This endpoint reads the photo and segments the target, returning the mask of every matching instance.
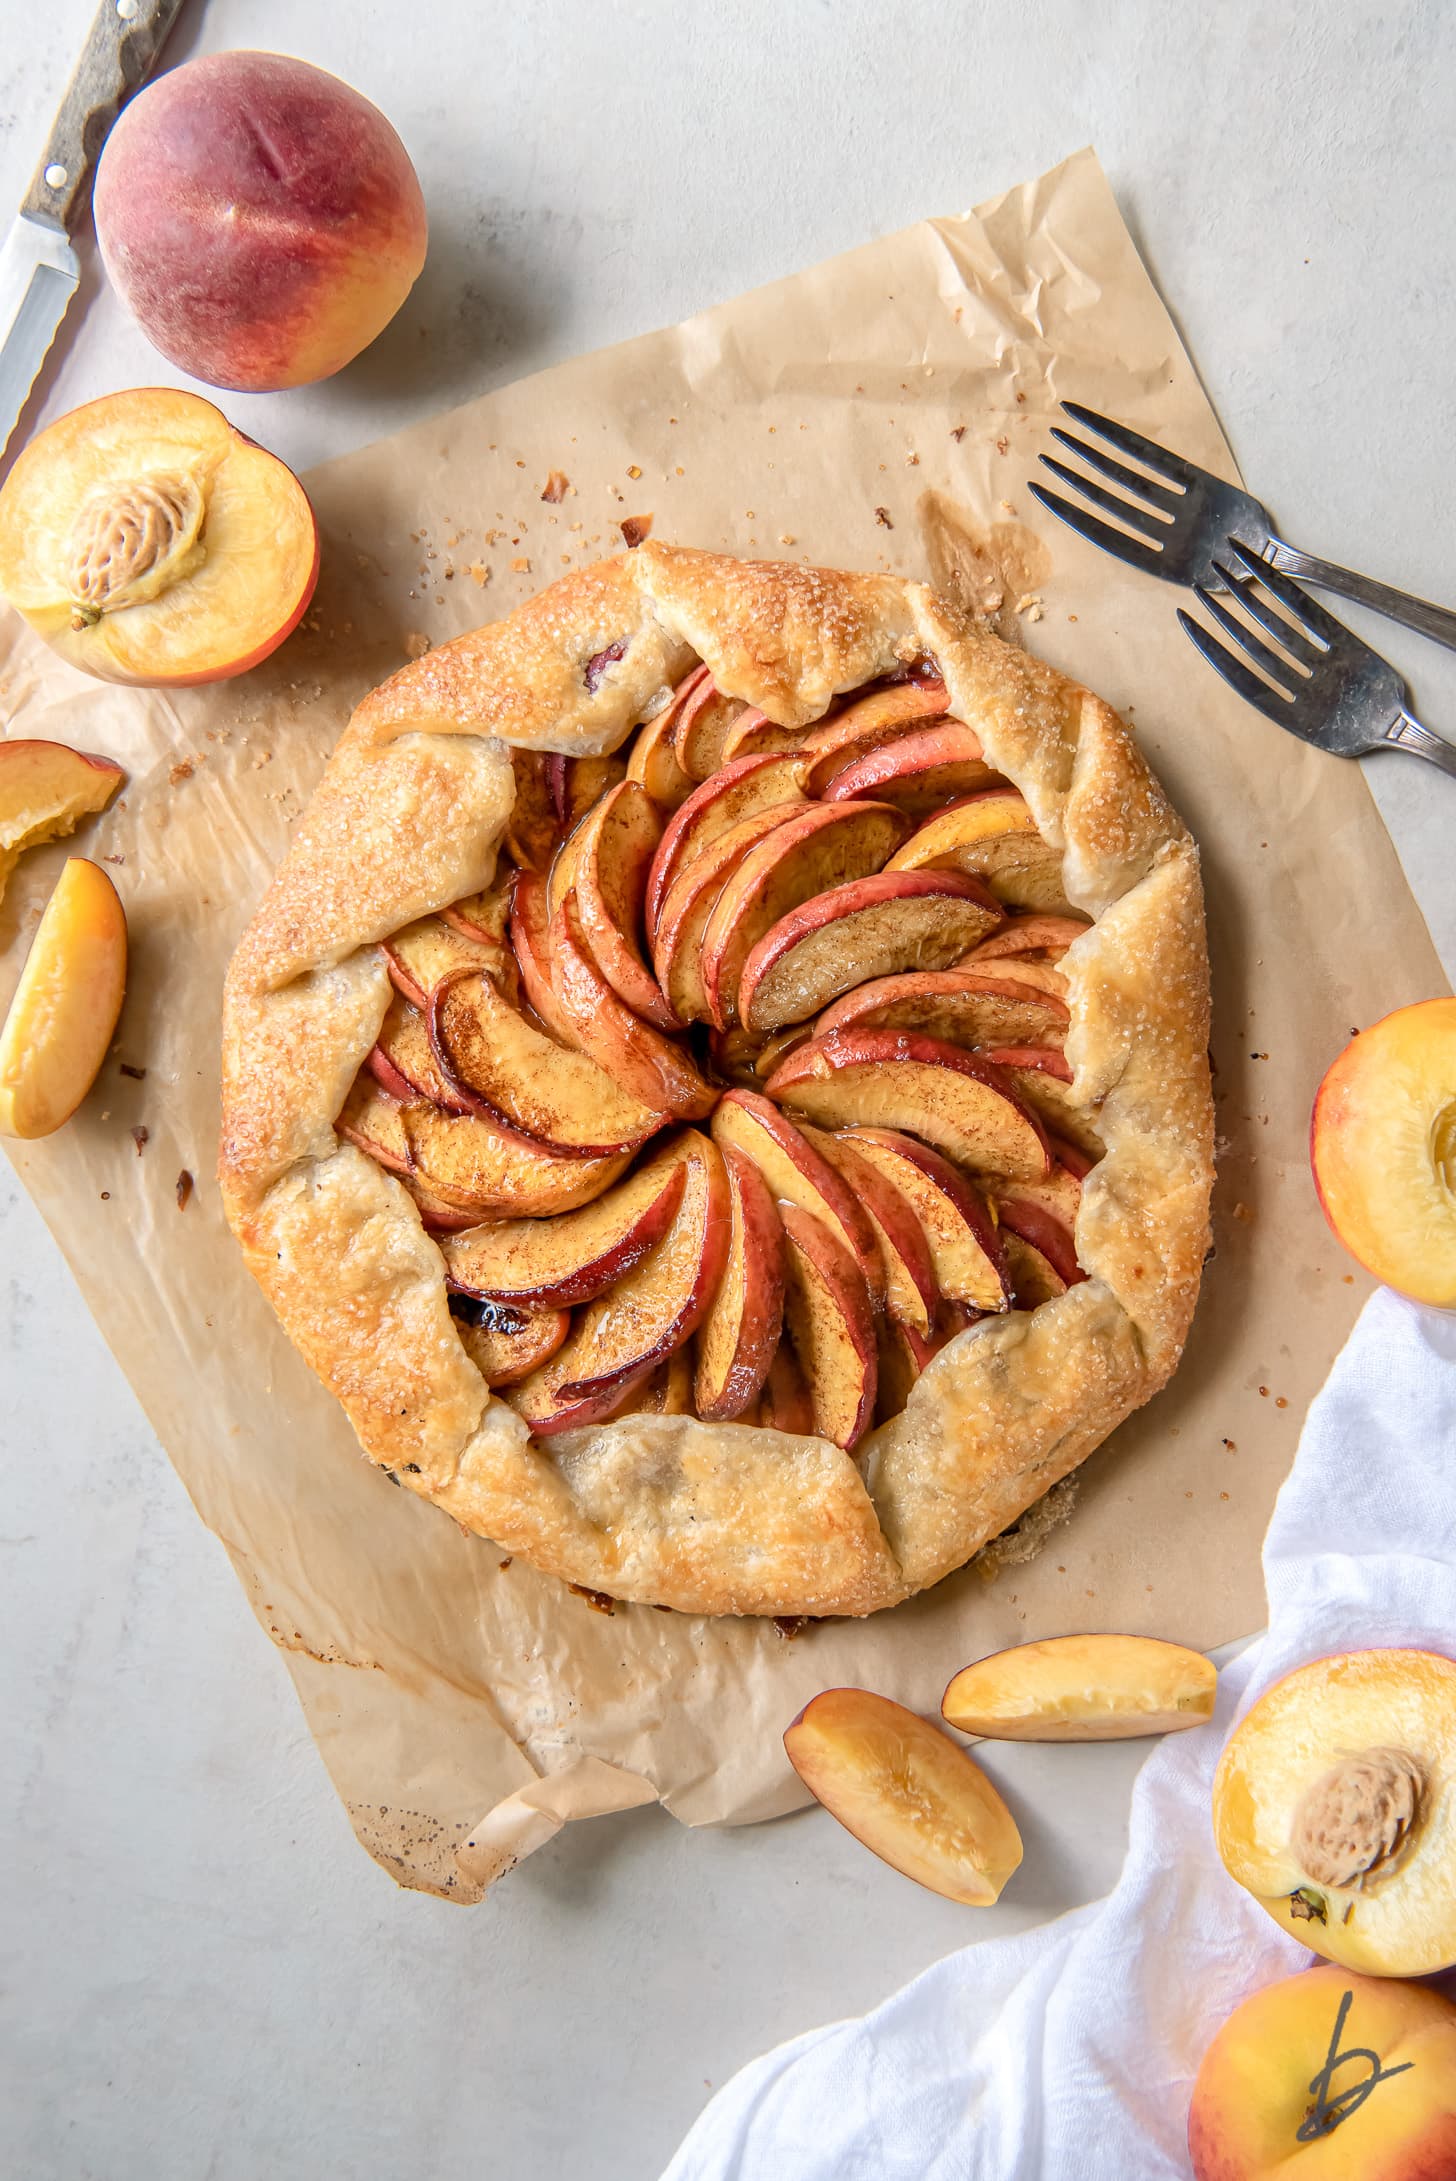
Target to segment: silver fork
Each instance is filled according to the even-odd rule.
[[[1227,541],[1236,533],[1260,558],[1280,571],[1336,593],[1456,649],[1456,613],[1293,548],[1275,533],[1268,511],[1255,498],[1143,436],[1075,402],[1063,402],[1064,411],[1125,456],[1155,473],[1152,478],[1058,427],[1051,436],[1089,466],[1124,489],[1116,494],[1048,455],[1039,457],[1046,468],[1090,503],[1140,533],[1137,539],[1034,482],[1028,487],[1036,499],[1085,538],[1144,572],[1188,586],[1216,583],[1216,556],[1227,554]]]
[[[1456,778],[1456,748],[1425,728],[1408,709],[1408,690],[1400,674],[1360,639],[1306,595],[1292,579],[1235,538],[1228,539],[1229,552],[1242,566],[1214,559],[1210,571],[1227,596],[1282,649],[1266,644],[1207,584],[1195,584],[1195,594],[1206,612],[1261,672],[1257,674],[1181,607],[1178,621],[1201,654],[1236,692],[1271,720],[1310,743],[1338,755],[1354,757],[1392,746],[1413,751]],[[1286,610],[1281,613],[1260,595],[1261,586]]]

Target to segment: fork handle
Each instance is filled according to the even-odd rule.
[[[1417,598],[1378,581],[1340,567],[1292,547],[1271,535],[1268,556],[1277,568],[1298,579],[1330,591],[1411,628],[1450,649],[1456,650],[1456,612]]]
[[[1456,746],[1431,732],[1412,714],[1402,709],[1383,739],[1388,745],[1409,750],[1426,758],[1452,777],[1456,777]]]

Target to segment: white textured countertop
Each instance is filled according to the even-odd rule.
[[[818,1815],[733,1834],[688,1834],[656,1811],[571,1828],[474,1911],[399,1892],[353,1843],[281,1668],[100,1340],[39,1220],[0,1167],[0,1431],[7,1487],[0,1531],[7,1726],[0,1738],[6,1990],[0,2046],[0,2168],[19,2177],[236,2181],[463,2181],[481,2175],[651,2181],[708,2090],[763,2045],[867,2004],[966,1939],[1035,1922],[1104,1889],[1117,1869],[1137,1749],[1008,1751],[996,1761],[1028,1820],[1026,1866],[1005,1906],[977,1915],[913,1890]],[[412,15],[374,0],[189,0],[171,57],[243,44],[293,51],[352,80],[387,110],[417,160],[433,220],[430,264],[398,327],[338,381],[288,397],[224,398],[233,419],[300,467],[562,357],[662,323],[929,213],[963,208],[1094,140],[1246,470],[1301,545],[1451,602],[1456,450],[1449,419],[1456,304],[1448,241],[1456,51],[1439,0],[1354,0],[1298,18],[1239,0],[1209,10],[1028,0],[1019,10],[921,0],[533,0],[513,10],[447,0]],[[93,0],[0,0],[8,81],[0,99],[0,203],[19,200]],[[1396,755],[1375,767],[1372,782],[1449,968],[1456,968],[1456,786]],[[174,378],[102,291],[86,244],[87,293],[42,384],[46,418],[113,387]],[[1380,626],[1429,723],[1456,736],[1456,659]]]

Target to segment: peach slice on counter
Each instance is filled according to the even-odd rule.
[[[127,972],[127,921],[119,898],[107,874],[87,859],[68,858],[41,918],[0,1034],[0,1135],[29,1141],[53,1133],[80,1106],[101,1068],[121,1011]]]
[[[979,1766],[940,1729],[907,1708],[864,1689],[842,1688],[825,1691],[806,1706],[784,1735],[786,1751],[806,1788],[860,1841],[894,1869],[943,1896],[968,1905],[992,1905],[1022,1861],[1022,1838],[1004,1801]]]
[[[675,746],[676,728],[684,705],[696,687],[708,677],[708,667],[701,665],[678,684],[667,704],[639,729],[627,761],[627,778],[640,782],[659,809],[674,810],[687,798],[695,785],[678,763]]]
[[[982,879],[998,900],[1011,907],[1040,911],[1058,910],[1064,903],[1061,854],[1042,839],[1025,799],[1011,786],[984,788],[927,819],[892,860],[891,869],[951,868]]]
[[[774,1198],[757,1165],[730,1142],[722,1146],[731,1210],[731,1234],[723,1275],[697,1336],[695,1390],[697,1412],[706,1422],[738,1418],[758,1400],[781,1335],[784,1299],[784,1242],[782,1225]]]
[[[802,802],[802,764],[792,756],[768,755],[741,759],[724,767],[694,790],[675,812],[662,833],[653,856],[646,889],[645,916],[649,941],[653,937],[669,889],[693,858],[734,827],[763,810]]]
[[[582,937],[599,970],[625,1005],[660,1029],[677,1029],[678,1022],[641,953],[640,942],[649,870],[662,833],[662,821],[648,793],[638,782],[623,780],[608,793],[577,829],[578,848],[574,864],[574,889]]]
[[[477,970],[498,976],[507,959],[504,948],[495,940],[469,936],[440,917],[433,914],[417,920],[382,943],[390,978],[398,993],[423,1013],[428,1007],[431,995],[444,980],[462,972]]]
[[[736,1002],[739,1020],[751,1033],[763,1036],[786,1025],[808,1020],[841,994],[865,981],[914,970],[934,971],[958,959],[970,940],[999,921],[1000,911],[983,885],[956,872],[879,872],[827,889],[783,915],[757,942],[742,965]]]
[[[1284,1677],[1258,1700],[1235,1729],[1221,1757],[1213,1789],[1213,1835],[1227,1870],[1287,1933],[1325,1958],[1376,1976],[1423,1976],[1456,1964],[1456,1663],[1432,1652],[1394,1648],[1346,1653],[1313,1661]]]
[[[517,1383],[548,1362],[564,1343],[570,1330],[570,1313],[565,1309],[539,1308],[530,1310],[484,1302],[471,1306],[473,1315],[463,1317],[458,1309],[452,1312],[461,1344],[493,1390]]]
[[[399,1108],[413,1176],[431,1197],[480,1218],[546,1216],[590,1203],[619,1178],[629,1161],[629,1152],[603,1157],[558,1154],[517,1131],[482,1115],[452,1116],[422,1101]]]
[[[604,1413],[600,1404],[627,1390],[689,1339],[706,1313],[721,1278],[728,1247],[730,1219],[727,1179],[721,1155],[709,1139],[694,1130],[688,1137],[683,1196],[664,1238],[608,1293],[584,1307],[567,1342],[548,1366],[521,1384],[514,1401],[536,1434],[546,1436],[581,1425]]]
[[[699,850],[678,874],[666,894],[653,932],[652,951],[659,982],[680,1022],[708,1019],[709,1001],[703,975],[703,941],[708,923],[728,877],[749,852],[804,807],[798,798],[757,811],[741,820]]]
[[[734,1019],[739,980],[745,960],[764,934],[786,914],[822,892],[880,870],[909,829],[909,821],[890,806],[867,802],[837,805],[809,805],[750,850],[727,877],[703,933],[701,973],[712,1020],[721,1030]]]
[[[896,1188],[913,1208],[927,1242],[938,1288],[948,1301],[964,1304],[979,1312],[999,1312],[1007,1308],[1007,1280],[997,1225],[979,1191],[945,1158],[926,1144],[894,1130],[854,1129],[839,1139]]]
[[[1070,1023],[1069,1009],[1059,997],[1020,980],[1020,964],[1015,974],[993,975],[962,967],[883,976],[862,983],[828,1008],[814,1025],[817,1035],[858,1028],[912,1030],[970,1048],[1062,1044]]]
[[[963,798],[992,784],[1002,785],[1001,777],[985,760],[980,737],[963,722],[951,721],[887,741],[834,771],[820,791],[826,802],[868,798],[891,803],[913,817],[921,817],[945,804],[949,798]]]
[[[758,1167],[775,1199],[795,1204],[829,1227],[852,1255],[874,1294],[882,1292],[885,1278],[870,1217],[854,1191],[818,1147],[767,1097],[746,1089],[736,1089],[723,1096],[712,1118],[712,1134],[720,1149],[732,1144]]]
[[[815,1431],[813,1406],[803,1372],[789,1343],[784,1339],[772,1359],[759,1403],[757,1421],[761,1426],[797,1436],[809,1436]]]
[[[799,1131],[844,1179],[870,1219],[882,1264],[885,1306],[890,1316],[927,1337],[942,1301],[929,1239],[912,1203],[891,1178],[863,1155],[851,1132],[833,1133],[805,1126]]]
[[[423,1099],[454,1113],[478,1113],[484,1110],[481,1102],[447,1079],[435,1054],[425,1016],[397,991],[393,995],[367,1066],[384,1090],[399,1100]]]
[[[999,931],[980,944],[967,960],[973,962],[1030,955],[1043,957],[1050,963],[1058,962],[1069,946],[1091,929],[1091,921],[1074,914],[1031,914],[1009,917]],[[1019,969],[1007,973],[1019,975]]]
[[[781,1204],[784,1239],[785,1318],[808,1387],[816,1433],[849,1452],[873,1421],[877,1386],[877,1341],[870,1289],[853,1257],[829,1226],[791,1202]]]
[[[1360,1975],[1324,1965],[1305,1970],[1255,1992],[1230,2014],[1205,2052],[1192,2092],[1187,2143],[1195,2181],[1437,2181],[1456,2172],[1456,2004],[1429,1987]]]
[[[303,487],[283,463],[236,432],[214,405],[188,392],[153,387],[108,396],[68,413],[28,442],[0,492],[0,592],[71,665],[106,681],[161,687],[206,682],[240,674],[270,654],[298,624],[312,596],[318,569],[317,527]]]
[[[454,1290],[523,1309],[570,1306],[595,1299],[631,1271],[662,1238],[680,1206],[686,1177],[686,1162],[678,1143],[667,1145],[622,1182],[585,1207],[553,1218],[498,1221],[455,1237],[444,1248],[447,1284]]]
[[[961,1670],[946,1687],[942,1715],[961,1732],[992,1739],[1083,1742],[1160,1734],[1204,1723],[1213,1715],[1218,1671],[1206,1657],[1179,1645],[1139,1636],[1091,1634],[1032,1641],[989,1656]]]
[[[504,845],[517,866],[522,870],[540,873],[548,869],[561,841],[562,827],[553,801],[547,769],[548,753],[513,749],[511,756],[515,793],[513,805],[504,827]]]
[[[91,756],[54,741],[31,739],[0,740],[0,893],[23,850],[70,833],[82,818],[103,810],[126,778],[122,768],[106,758]]]
[[[720,762],[724,766],[747,756],[791,753],[799,748],[805,737],[805,729],[782,725],[772,720],[760,708],[750,707],[741,713],[724,738]]]
[[[684,1119],[700,1118],[710,1113],[718,1095],[695,1066],[689,1054],[627,1007],[601,974],[583,943],[574,894],[551,920],[549,937],[552,987],[558,1010],[569,1026],[572,1042],[620,1085],[624,1093],[661,1113]]]
[[[1004,1073],[983,1056],[918,1033],[872,1030],[832,1034],[797,1047],[776,1069],[765,1088],[767,1095],[825,1127],[890,1128],[912,1134],[973,1171],[1005,1181],[1043,1180],[1051,1166],[1046,1136],[1039,1118],[1016,1094]]]
[[[675,731],[675,754],[682,769],[693,781],[706,781],[724,762],[723,744],[731,729],[748,709],[746,703],[719,690],[710,675],[705,676],[686,697]]]
[[[922,730],[929,721],[947,711],[949,699],[943,683],[912,681],[877,689],[840,710],[802,738],[800,751],[810,764],[806,791],[817,798],[838,771],[886,743]]]
[[[467,969],[447,977],[431,994],[428,1035],[445,1081],[499,1121],[559,1155],[607,1157],[636,1148],[664,1123],[664,1112],[640,1102],[585,1053],[560,1046],[506,1001],[490,975]]]
[[[1314,1103],[1310,1141],[1316,1190],[1330,1227],[1343,1246],[1374,1276],[1419,1302],[1456,1310],[1456,998],[1421,1002],[1392,1012],[1355,1038],[1326,1074]]]

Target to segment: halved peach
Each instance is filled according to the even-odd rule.
[[[673,810],[692,792],[694,783],[678,763],[675,746],[676,728],[684,705],[693,691],[708,676],[708,668],[702,664],[677,685],[667,705],[637,731],[627,762],[627,777],[640,783],[660,809]]]
[[[827,1690],[806,1706],[784,1735],[787,1754],[806,1787],[844,1826],[892,1868],[941,1895],[968,1905],[991,1905],[1020,1864],[1024,1850],[1016,1824],[999,1793],[974,1761],[940,1729],[897,1703],[861,1688]]]
[[[728,877],[747,854],[804,806],[799,798],[754,812],[702,847],[682,868],[666,894],[654,929],[652,951],[659,982],[680,1021],[706,1020],[709,1014],[709,1001],[703,977],[703,940],[708,923]]]
[[[870,1290],[858,1265],[830,1226],[788,1201],[781,1206],[784,1240],[785,1318],[810,1395],[816,1433],[849,1451],[873,1421],[877,1380],[877,1345]]]
[[[884,1305],[892,1317],[928,1336],[942,1300],[929,1239],[912,1203],[884,1171],[864,1157],[851,1132],[820,1131],[805,1125],[800,1132],[844,1179],[867,1214],[874,1231],[884,1275]]]
[[[893,1185],[913,1208],[929,1247],[937,1287],[946,1298],[982,1312],[1000,1312],[1007,1307],[1009,1287],[997,1225],[981,1195],[951,1163],[928,1145],[895,1130],[865,1128],[846,1132],[840,1140]]]
[[[986,762],[981,741],[972,728],[959,721],[948,721],[934,727],[886,741],[834,771],[820,791],[826,802],[868,798],[888,802],[913,817],[924,816],[954,798],[963,798],[991,784],[1001,784],[1000,775]]]
[[[0,742],[0,893],[23,850],[70,833],[81,818],[103,810],[126,778],[123,769],[108,759],[91,756],[54,741],[19,738]]]
[[[1044,1046],[992,1046],[984,1056],[999,1068],[1022,1100],[1040,1116],[1044,1124],[1093,1158],[1101,1155],[1104,1146],[1089,1113],[1072,1096],[1073,1069],[1061,1049]]]
[[[1029,1741],[1094,1741],[1160,1734],[1204,1723],[1213,1715],[1218,1671],[1206,1657],[1181,1645],[1139,1636],[1092,1633],[1032,1641],[985,1657],[954,1675],[942,1701],[942,1716],[960,1731],[987,1738]]]
[[[558,1154],[484,1115],[452,1116],[423,1101],[399,1108],[413,1173],[432,1197],[479,1216],[545,1216],[590,1203],[618,1179],[629,1161],[629,1152],[597,1158]]]
[[[548,1362],[564,1343],[570,1330],[570,1314],[566,1309],[540,1308],[528,1310],[491,1303],[479,1303],[469,1317],[453,1312],[457,1333],[466,1352],[493,1390],[517,1383]]]
[[[1005,786],[984,789],[928,818],[892,860],[891,869],[953,868],[984,880],[998,900],[1014,907],[1040,911],[1056,910],[1065,902],[1060,853],[1042,839],[1028,805],[1016,789]]]
[[[810,768],[806,785],[808,794],[821,796],[828,781],[845,766],[883,744],[922,730],[928,721],[946,711],[949,699],[943,683],[910,681],[875,690],[842,708],[803,738],[800,749]]]
[[[1229,1738],[1214,1778],[1213,1834],[1225,1867],[1287,1933],[1326,1959],[1378,1976],[1424,1976],[1456,1964],[1456,1662],[1431,1652],[1390,1647],[1315,1659],[1282,1678],[1255,1703]]]
[[[403,1101],[364,1071],[354,1081],[344,1106],[334,1124],[336,1134],[365,1153],[387,1171],[402,1177],[411,1171],[412,1159],[403,1119]]]
[[[1091,928],[1090,920],[1073,914],[1051,914],[1030,913],[1008,918],[999,931],[977,947],[968,959],[976,961],[1031,955],[1056,963],[1071,945]]]
[[[503,947],[492,938],[472,937],[433,914],[417,920],[382,943],[391,982],[399,993],[421,1012],[427,1010],[432,992],[447,978],[464,971],[482,971],[498,975],[505,957]]]
[[[655,978],[643,960],[640,939],[649,870],[662,833],[661,819],[648,793],[638,782],[625,780],[612,788],[578,828],[579,847],[575,865],[574,889],[582,936],[599,970],[626,1006],[661,1029],[675,1029],[678,1023]]]
[[[747,756],[792,753],[805,739],[805,729],[786,726],[772,720],[760,708],[750,707],[743,711],[729,729],[722,744],[720,763],[725,766]]]
[[[772,1428],[789,1435],[806,1436],[815,1432],[813,1406],[804,1374],[790,1345],[784,1340],[771,1361],[759,1403],[757,1420],[763,1428]]]
[[[1357,1036],[1325,1075],[1314,1104],[1310,1142],[1315,1185],[1327,1220],[1342,1245],[1376,1277],[1420,1302],[1456,1310],[1456,998],[1423,1002],[1397,1010]]]
[[[908,829],[909,821],[887,805],[865,802],[839,805],[811,805],[779,827],[746,854],[727,877],[704,930],[701,971],[712,1020],[723,1029],[735,1018],[738,984],[744,962],[756,944],[780,918],[818,894],[881,869]]]
[[[980,1055],[918,1033],[870,1030],[836,1033],[798,1047],[780,1064],[765,1087],[767,1095],[824,1126],[888,1127],[913,1134],[975,1172],[1006,1180],[1044,1179],[1050,1163],[1045,1131],[1035,1113],[1017,1096],[1005,1074]]]
[[[871,1220],[854,1191],[810,1139],[764,1095],[745,1089],[734,1089],[721,1099],[712,1120],[712,1134],[721,1149],[733,1144],[759,1168],[775,1198],[796,1204],[831,1228],[852,1255],[874,1293],[882,1292],[885,1278]]]
[[[1187,2145],[1195,2181],[1443,2181],[1456,2174],[1456,2004],[1432,1988],[1323,1966],[1307,1969],[1257,1991],[1229,2015],[1205,2053],[1192,2091]]]
[[[37,928],[0,1035],[0,1135],[28,1140],[46,1136],[61,1126],[84,1100],[102,1065],[120,1014],[126,986],[128,924],[119,898],[106,872],[83,858],[69,858],[65,864]]]
[[[709,1138],[690,1131],[684,1164],[685,1183],[678,1209],[663,1239],[605,1295],[584,1307],[565,1346],[544,1370],[520,1387],[521,1411],[538,1435],[549,1435],[589,1420],[580,1413],[617,1387],[655,1367],[690,1338],[706,1312],[719,1283],[727,1254],[730,1218],[726,1175],[721,1157]]]
[[[548,869],[562,838],[563,827],[554,802],[548,772],[548,753],[513,749],[511,759],[515,793],[513,806],[505,824],[504,843],[511,857],[521,869],[540,873]]]
[[[455,1113],[481,1112],[483,1104],[447,1078],[434,1051],[425,1016],[396,990],[392,998],[367,1065],[384,1090],[403,1101],[419,1097]]]
[[[506,1220],[475,1228],[451,1240],[444,1250],[447,1283],[455,1290],[523,1308],[565,1307],[593,1300],[630,1272],[662,1238],[679,1207],[685,1182],[685,1161],[677,1144],[665,1146],[628,1177],[586,1207],[547,1219]]]
[[[757,1165],[730,1142],[722,1146],[731,1210],[731,1236],[722,1278],[696,1338],[695,1400],[698,1414],[705,1420],[718,1421],[740,1417],[758,1398],[781,1336],[784,1296],[784,1244],[781,1220],[772,1195]]]
[[[869,980],[914,970],[934,970],[958,959],[973,938],[999,921],[1000,910],[981,883],[951,872],[881,872],[829,888],[786,913],[759,939],[744,961],[737,992],[737,1013],[744,1026],[756,1036],[810,1018],[840,994]]]
[[[585,1053],[561,1046],[512,1008],[489,975],[468,970],[449,975],[432,993],[429,1012],[429,1038],[446,1081],[505,1124],[561,1155],[604,1157],[634,1149],[664,1123],[663,1110],[642,1103]]]
[[[101,398],[67,414],[29,440],[0,492],[0,592],[68,663],[109,682],[157,686],[207,682],[241,673],[270,654],[299,623],[312,595],[318,571],[318,533],[307,495],[286,465],[233,429],[218,409],[195,394],[167,388],[141,388]]]
[[[791,755],[747,757],[723,767],[688,795],[664,829],[653,856],[646,889],[645,918],[649,941],[653,938],[667,894],[675,880],[697,854],[734,827],[762,810],[803,801],[801,763]]]
[[[707,1116],[718,1096],[700,1073],[686,1050],[649,1025],[626,1006],[606,981],[583,945],[574,894],[552,919],[550,934],[552,988],[561,1014],[568,1022],[574,1043],[601,1066],[628,1094],[659,1112],[685,1119]]]
[[[1062,1044],[1069,1026],[1069,1010],[1063,1000],[1019,979],[1019,975],[995,975],[964,968],[924,971],[881,977],[861,984],[827,1009],[815,1024],[817,1036],[860,1027],[916,1031],[969,1048]]]
[[[675,750],[678,763],[692,780],[705,781],[723,764],[723,745],[727,734],[748,708],[745,702],[720,692],[709,674],[695,685],[682,707],[675,734]]]

